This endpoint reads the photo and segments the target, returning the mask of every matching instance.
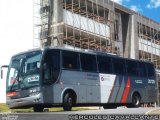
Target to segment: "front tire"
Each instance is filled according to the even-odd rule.
[[[116,109],[118,107],[114,105],[103,105],[103,108],[106,109]]]
[[[44,108],[43,107],[39,105],[40,106],[34,106],[33,109],[34,112],[43,112]]]
[[[72,109],[73,103],[73,99],[70,93],[66,93],[64,96],[63,101],[63,107],[64,111],[71,111]]]

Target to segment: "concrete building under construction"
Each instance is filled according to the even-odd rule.
[[[35,47],[40,45],[41,47],[48,46],[59,46],[73,49],[90,50],[102,51],[112,53],[124,57],[136,59],[147,60],[153,62],[156,68],[157,74],[157,78],[160,82],[160,23],[156,22],[155,21],[125,7],[109,0],[34,0],[34,43]]]

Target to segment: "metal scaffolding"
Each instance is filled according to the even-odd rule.
[[[139,44],[139,59],[144,60],[150,61],[150,62],[154,63],[156,70],[156,74],[158,82],[157,84],[159,91],[158,99],[159,97],[160,99],[160,24],[155,22],[152,20],[148,19],[144,19],[144,17],[140,15],[138,16],[139,22],[137,23],[138,27],[137,26],[138,30]],[[148,23],[146,24],[143,23]],[[158,102],[160,103],[159,100]]]
[[[34,33],[33,38],[33,47],[36,48],[40,46],[40,41],[39,43],[40,36],[39,35],[41,28],[41,17],[39,11],[41,7],[40,2],[40,0],[33,0],[33,35]]]
[[[135,59],[146,60],[153,62],[156,68],[157,76],[158,81],[159,79],[159,91],[160,89],[160,24],[139,14],[129,10],[109,0],[56,0],[34,0],[34,43],[33,41],[35,47],[39,46],[43,47],[48,46],[59,46],[74,49],[88,50],[101,51],[112,53],[122,56],[127,57],[131,57],[130,54],[134,53]],[[134,41],[135,45],[131,51],[131,41]],[[137,15],[136,19],[133,18]],[[135,36],[132,39],[131,36]],[[138,45],[138,48],[134,47]],[[135,21],[132,23],[131,21]]]
[[[116,46],[114,42],[115,42],[115,40],[120,41],[118,37],[118,29],[120,25],[118,24],[119,18],[116,23],[115,20],[115,16],[114,7],[114,2],[112,10],[108,9],[103,5],[105,5],[105,1],[103,0],[103,4],[102,6],[98,4],[97,0],[96,1],[80,0],[63,0],[64,21],[64,32],[63,30],[64,35],[63,44],[67,46],[73,46],[74,48],[87,49],[102,51],[111,52],[111,53],[120,54],[119,46]],[[114,18],[111,19],[109,15],[111,11],[114,17]]]
[[[160,70],[160,30],[156,29],[159,28],[160,28],[159,25],[160,27],[160,25],[155,23],[151,20],[147,20],[148,25],[143,24],[144,20],[145,19],[141,16],[139,16],[141,21],[141,22],[138,23],[138,28],[139,44],[139,59],[143,60],[147,60],[153,62],[157,70]]]
[[[48,46],[61,46],[70,48],[75,49],[90,50],[103,51],[112,53],[117,54],[123,56],[124,50],[124,37],[122,42],[122,36],[126,36],[122,32],[124,28],[122,25],[122,20],[124,12],[123,13],[115,7],[115,3],[108,0],[103,0],[99,2],[98,0],[34,0],[34,42],[35,46],[38,46],[38,40],[39,38],[41,47]],[[148,60],[154,63],[157,70],[160,70],[160,24],[153,21],[149,19],[145,18],[142,15],[138,14],[137,28],[138,33],[139,45],[139,59],[144,60]],[[105,6],[110,5],[109,8]],[[128,48],[124,51],[129,50]],[[127,21],[123,21],[123,23]]]
[[[40,29],[40,33],[39,38],[41,42],[42,47],[47,46],[60,46],[67,47],[75,49],[92,50],[100,51],[104,51],[120,55],[122,55],[123,49],[122,43],[121,28],[121,18],[120,14],[115,12],[114,2],[112,2],[108,0],[103,0],[101,6],[98,2],[98,0],[92,1],[94,0],[60,0],[58,1],[54,0],[54,4],[53,5],[53,0],[36,0],[34,1],[39,1],[40,9],[38,6],[40,13],[40,24],[37,25]],[[108,4],[112,4],[112,8],[106,8],[105,5]],[[55,8],[55,2],[59,7],[60,8]],[[57,11],[58,16],[56,16],[56,12],[54,11]],[[54,10],[53,12],[53,8],[54,6]]]

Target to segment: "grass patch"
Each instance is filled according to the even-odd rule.
[[[29,109],[11,109],[11,112],[14,113],[24,113],[33,112],[32,108],[27,108]]]
[[[0,103],[0,112],[10,112],[11,111],[7,105],[3,103]]]
[[[26,109],[9,109],[9,108],[6,104],[0,103],[0,112],[6,112],[19,113],[24,113],[33,112],[33,109],[32,108]],[[49,108],[49,112],[55,112],[64,111],[62,107],[52,107],[54,108]],[[83,107],[73,107],[72,110],[75,111],[89,110],[91,110],[91,108]],[[92,109],[93,111],[93,108]]]
[[[6,112],[19,113],[29,112],[33,112],[34,111],[30,108],[31,109],[9,109],[9,108],[6,104],[2,103],[0,103],[0,112]]]

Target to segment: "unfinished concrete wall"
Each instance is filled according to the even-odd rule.
[[[95,50],[109,52],[123,56],[123,49],[121,27],[122,27],[121,18],[121,13],[117,12],[115,12],[115,3],[110,1],[111,0],[100,0],[102,1],[96,0],[40,0],[40,24],[38,25],[40,29],[38,38],[40,39],[41,47],[50,46],[61,46],[65,47],[68,46],[75,49],[78,48],[82,49]]]
[[[159,60],[155,62],[154,61],[155,59],[159,59],[159,36],[160,38],[159,28],[159,24],[143,16],[120,5],[109,0],[100,0],[102,1],[96,0],[40,0],[40,12],[41,16],[40,17],[41,21],[40,25],[36,25],[41,27],[39,38],[41,42],[41,47],[48,46],[59,46],[68,47],[74,49],[82,49],[102,51],[113,53],[122,56],[130,58],[142,59],[146,59],[152,61],[160,69]]]
[[[109,0],[34,0],[39,2],[38,4],[36,1],[35,7],[37,4],[39,10],[35,12],[41,14],[36,16],[37,21],[35,27],[37,27],[35,36],[40,42],[41,47],[50,46],[60,46],[69,48],[74,49],[89,50],[102,51],[117,54],[124,57],[136,59],[147,60],[153,62],[156,68],[157,76],[160,76],[160,24],[127,8],[120,5]]]
[[[62,44],[63,36],[63,0],[50,0],[50,7],[49,22],[49,34],[48,39],[49,39],[51,43],[48,45],[53,46],[62,46],[63,42]]]

